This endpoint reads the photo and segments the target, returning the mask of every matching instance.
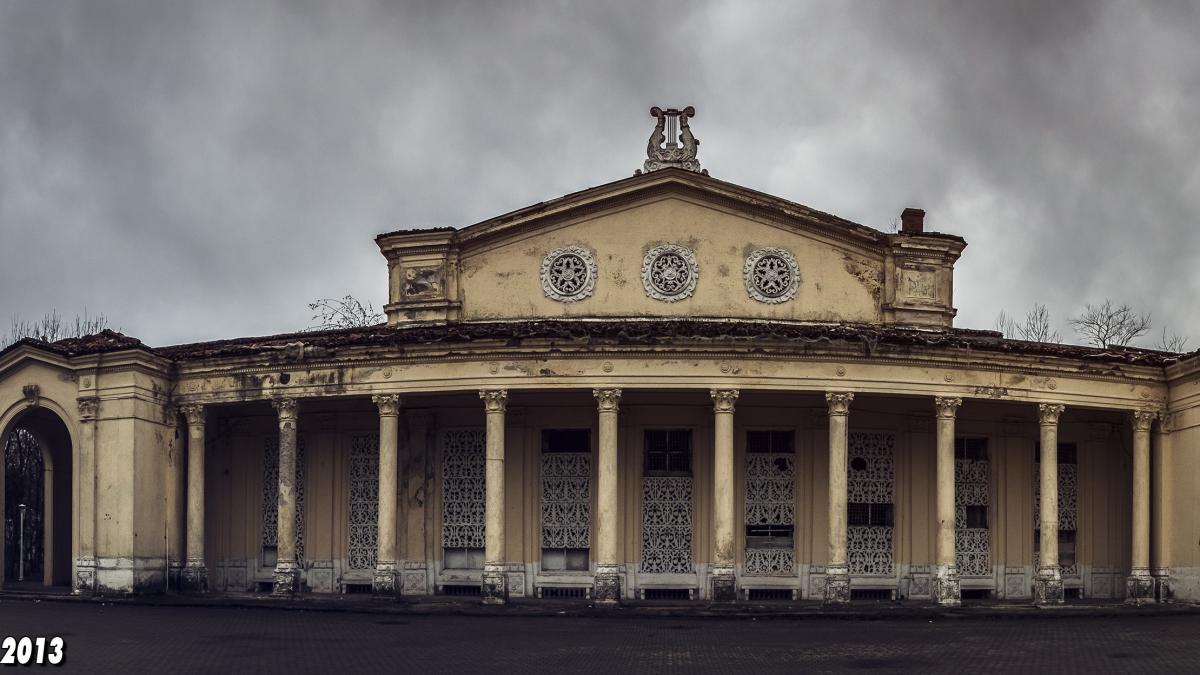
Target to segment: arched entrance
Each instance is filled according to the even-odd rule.
[[[5,543],[4,550],[4,583],[10,589],[18,582],[21,514],[18,505],[25,504],[24,523],[24,580],[29,585],[70,586],[72,578],[72,446],[70,433],[61,418],[49,408],[34,405],[11,421],[0,437],[0,445],[4,452],[3,472],[4,480],[3,518]]]

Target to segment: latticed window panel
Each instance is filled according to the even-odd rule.
[[[375,568],[378,537],[379,471],[379,435],[356,435],[351,438],[349,489],[350,498],[349,521],[348,566],[353,570],[365,570]]]
[[[590,490],[591,456],[589,452],[568,453],[563,451],[542,454],[542,493],[541,506],[542,528],[542,548],[565,549],[586,549],[590,547]]]
[[[445,430],[442,435],[443,509],[442,540],[444,548],[465,549],[483,549],[485,540],[485,432],[481,429]]]
[[[642,552],[641,571],[645,573],[693,573],[692,556],[693,486],[691,476],[645,476],[643,480],[643,495]]]
[[[277,548],[278,526],[279,460],[279,436],[271,436],[264,439],[262,501],[262,548],[275,550]],[[296,503],[295,508],[296,556],[298,561],[304,560],[306,471],[305,448],[303,439],[298,436],[296,443],[296,474],[295,481]]]
[[[1061,572],[1064,576],[1080,576],[1079,567],[1075,552],[1075,537],[1078,527],[1078,468],[1076,464],[1058,463],[1058,507],[1060,540],[1059,545]],[[1035,541],[1034,561],[1036,567],[1040,563],[1040,503],[1041,499],[1040,471],[1035,470],[1034,481],[1034,493],[1035,497],[1034,514]]]
[[[986,525],[986,516],[990,501],[990,462],[986,459],[956,459],[955,465],[955,538],[956,564],[961,575],[968,576],[988,576],[992,574],[990,555],[990,529]],[[981,528],[977,514],[981,512],[985,520]]]
[[[895,438],[893,434],[877,432],[850,432],[848,436],[848,502],[857,505],[876,505],[863,507],[873,513],[878,511],[884,518],[872,518],[866,522],[887,524],[851,525],[847,526],[847,555],[850,574],[858,575],[892,575],[894,566],[893,551],[894,528],[891,517],[891,506],[894,500],[894,458]]]
[[[790,576],[794,569],[794,550],[792,534],[795,520],[794,481],[794,456],[788,453],[747,452],[746,457],[746,485],[744,521],[747,528],[747,545],[744,564],[746,574],[762,576]],[[752,536],[760,533],[768,533],[775,536]]]

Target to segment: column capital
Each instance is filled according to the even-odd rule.
[[[714,412],[719,413],[733,413],[735,408],[735,404],[740,392],[736,389],[714,389],[710,389],[710,395],[714,403]]]
[[[274,399],[270,402],[277,412],[280,422],[289,421],[294,421],[298,414],[298,401],[293,398],[281,398]]]
[[[617,412],[619,408],[619,402],[622,395],[622,390],[617,388],[595,388],[592,395],[598,400],[598,408],[600,412]]]
[[[935,396],[934,402],[938,419],[952,419],[956,416],[956,412],[962,403],[962,397]]]
[[[1159,411],[1155,409],[1142,409],[1133,411],[1133,427],[1135,431],[1150,431],[1153,421],[1159,417]]]
[[[490,414],[493,413],[502,413],[506,411],[507,394],[506,390],[500,389],[498,390],[480,390],[479,395],[485,404],[485,411]]]
[[[98,414],[99,402],[99,397],[81,397],[77,399],[79,414],[83,421],[93,421]]]
[[[1065,406],[1061,404],[1049,403],[1042,403],[1038,405],[1039,424],[1043,426],[1053,426],[1058,424],[1060,415],[1064,412]]]
[[[832,416],[844,416],[848,415],[849,406],[855,395],[850,392],[827,392],[825,397],[829,408],[829,414]]]
[[[399,395],[393,394],[378,394],[372,396],[372,401],[378,406],[380,417],[391,417],[398,416],[401,408],[401,401]]]
[[[197,426],[205,424],[205,406],[201,404],[184,404],[177,407],[178,411],[185,416],[188,426]]]

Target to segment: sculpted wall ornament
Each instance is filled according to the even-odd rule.
[[[588,249],[578,246],[567,246],[552,251],[544,257],[541,269],[541,282],[544,294],[551,299],[563,302],[574,302],[582,300],[592,295],[597,276],[597,267],[593,254]]]
[[[755,250],[747,258],[744,265],[744,277],[747,291],[752,298],[760,302],[771,304],[782,303],[794,298],[799,282],[798,266],[793,255],[785,249],[772,247]]]
[[[724,390],[718,389],[711,389],[710,395],[714,403],[714,412],[719,413],[734,413],[735,403],[739,395],[739,390],[733,389],[728,389]]]
[[[656,106],[650,109],[650,115],[656,118],[657,122],[647,145],[647,157],[642,168],[647,172],[673,167],[700,173],[707,175],[707,171],[702,170],[696,157],[700,141],[692,134],[688,120],[696,114],[695,107],[689,106],[681,110],[675,109],[662,109]]]
[[[1138,410],[1133,412],[1134,429],[1138,431],[1150,431],[1153,422],[1159,415],[1158,411],[1151,409]]]
[[[826,398],[829,409],[829,415],[836,416],[843,416],[848,415],[849,406],[854,397],[853,393],[847,392],[826,392]]]
[[[644,258],[642,268],[642,277],[645,290],[649,297],[666,302],[676,302],[690,297],[695,292],[699,271],[694,252],[687,248],[671,244],[664,244],[650,248]]]
[[[1065,406],[1061,404],[1043,403],[1038,405],[1039,417],[1039,424],[1047,426],[1057,425],[1059,420],[1060,415],[1064,412]]]
[[[87,421],[94,420],[98,413],[99,401],[98,397],[82,397],[77,400],[80,416],[82,420]]]
[[[617,412],[619,408],[619,403],[622,393],[622,389],[603,389],[595,388],[592,393],[598,402],[598,408],[600,412]]]

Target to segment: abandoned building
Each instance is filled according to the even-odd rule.
[[[714,178],[700,168],[687,110],[654,110],[656,126],[637,174],[460,228],[401,230],[377,236],[389,283],[386,325],[156,347],[114,332],[49,343],[26,338],[0,353],[0,440],[21,428],[36,438],[46,464],[42,580],[86,594],[194,592],[461,594],[500,604],[510,598],[587,597],[600,604],[654,598],[703,601],[896,599],[955,604],[968,597],[1056,604],[1072,597],[1154,602],[1171,598],[1200,599],[1200,357],[1132,348],[1095,348],[1004,339],[998,332],[954,327],[953,270],[967,243],[956,234],[928,231],[919,209],[904,209],[899,232],[884,232]]]

